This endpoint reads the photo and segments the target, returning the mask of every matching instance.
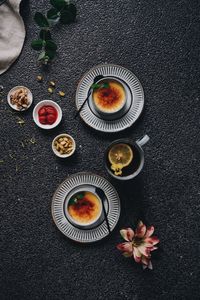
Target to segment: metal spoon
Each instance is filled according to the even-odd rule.
[[[106,197],[106,196],[103,190],[97,187],[96,188],[95,190],[100,199],[101,199],[103,211],[105,219],[109,233],[110,235],[111,231],[110,226],[108,219],[107,214],[105,209],[104,200]]]
[[[91,95],[92,89],[92,85],[91,85],[88,91],[87,97],[86,98],[79,109],[76,113],[74,117],[74,119],[78,116],[85,104],[88,100],[90,95]],[[95,77],[93,81],[93,84],[97,83],[98,81],[104,78],[104,77],[103,75],[99,75]]]

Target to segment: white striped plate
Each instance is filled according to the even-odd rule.
[[[93,68],[86,73],[80,81],[77,88],[76,97],[76,102],[77,110],[79,109],[86,98],[89,89],[93,82],[94,78],[98,75],[100,75],[119,78],[125,82],[129,88],[131,92],[132,96],[132,103],[130,108],[126,114],[120,118],[113,120],[105,120],[101,118],[94,114],[87,102],[85,104],[80,113],[81,118],[91,127],[99,131],[106,132],[118,132],[123,130],[132,126],[139,117],[143,109],[144,103],[144,94],[142,86],[138,79],[132,72],[125,68],[117,65],[109,64],[105,64],[103,65],[99,65]]]
[[[89,243],[94,242],[100,240],[105,237],[109,234],[107,226],[105,221],[104,221],[96,227],[91,229],[81,229],[76,227],[69,222],[65,215],[64,210],[64,202],[67,196],[71,190],[80,185],[91,185],[99,188],[103,190],[106,196],[108,201],[108,205],[109,209],[107,214],[110,227],[111,231],[114,229],[119,219],[120,213],[120,200],[116,190],[106,179],[98,175],[90,173],[78,173],[68,177],[63,183],[62,182],[53,195],[52,206],[52,213],[53,219],[55,223],[58,228],[64,235],[73,240],[79,242],[85,243]]]

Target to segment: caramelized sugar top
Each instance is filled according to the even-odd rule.
[[[100,205],[99,200],[96,195],[90,192],[84,192],[82,198],[77,200],[75,203],[69,205],[68,208],[69,213],[72,218],[80,223],[89,223],[96,219],[100,212]]]
[[[93,98],[96,105],[101,111],[108,112],[112,112],[110,113],[117,111],[122,108],[125,102],[125,91],[122,85],[119,83],[113,80],[114,81],[109,81],[109,87],[107,88],[100,88],[94,91],[93,94]]]

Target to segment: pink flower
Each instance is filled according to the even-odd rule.
[[[150,259],[151,257],[151,251],[153,251],[157,249],[155,245],[159,243],[159,239],[157,237],[153,236],[152,235],[154,231],[154,227],[152,226],[148,227],[148,228],[144,225],[142,221],[139,221],[139,222],[135,231],[135,232],[130,228],[120,230],[120,233],[126,242],[117,245],[117,249],[118,249],[124,253],[122,254],[126,257],[131,257],[133,256],[135,261],[142,264],[144,269],[149,268],[149,269],[153,269],[153,267]]]

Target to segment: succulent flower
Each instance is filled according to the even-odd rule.
[[[146,227],[146,225],[141,221],[139,221],[139,222],[135,231],[134,231],[130,228],[120,230],[120,233],[126,242],[118,244],[117,247],[118,250],[122,251],[124,256],[127,257],[134,257],[135,262],[140,263],[143,265],[143,269],[150,268],[148,269],[153,269],[153,267],[150,258],[151,260],[151,251],[153,251],[157,249],[155,245],[159,243],[159,239],[155,236],[152,236],[152,235],[154,231],[154,226]]]

